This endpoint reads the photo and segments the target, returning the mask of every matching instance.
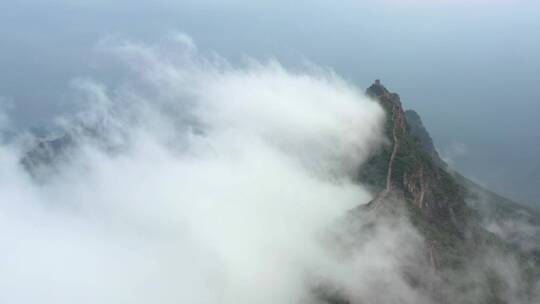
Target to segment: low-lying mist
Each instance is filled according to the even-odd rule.
[[[121,40],[104,40],[97,48],[122,64],[129,76],[113,88],[93,80],[78,80],[73,83],[80,95],[81,113],[57,120],[63,132],[73,139],[66,151],[44,170],[35,169],[31,175],[20,162],[25,153],[27,137],[4,144],[0,150],[0,252],[0,300],[5,303],[294,303],[313,300],[312,286],[329,279],[338,290],[354,282],[355,264],[327,246],[329,228],[334,225],[351,209],[370,200],[370,194],[351,180],[351,174],[373,150],[385,141],[381,135],[384,115],[378,104],[366,98],[359,90],[328,70],[312,67],[299,70],[286,69],[275,61],[260,62],[248,59],[242,67],[234,67],[216,55],[203,56],[187,36],[179,35],[154,45],[143,45]],[[362,254],[374,255],[383,263],[391,243],[380,249],[373,247]]]
[[[51,146],[39,146],[40,139],[26,133],[2,142],[0,152],[0,303],[205,303],[212,304],[317,303],[347,299],[352,303],[434,303],[449,299],[478,303],[486,269],[501,275],[509,288],[505,299],[522,302],[521,277],[512,258],[494,253],[479,254],[465,272],[437,273],[429,263],[424,240],[404,216],[390,217],[360,212],[358,207],[370,201],[374,195],[353,180],[363,162],[389,140],[383,136],[385,117],[383,109],[352,84],[327,69],[309,65],[291,70],[274,60],[260,61],[247,58],[242,65],[234,65],[216,54],[200,52],[188,36],[179,33],[150,46],[119,39],[105,39],[95,48],[121,71],[122,79],[114,84],[81,78],[74,81],[74,101],[81,110],[77,114],[57,118],[56,127],[58,140]],[[9,130],[9,119],[2,114],[2,128]],[[40,147],[39,154],[28,152]],[[405,206],[398,200],[392,206]]]

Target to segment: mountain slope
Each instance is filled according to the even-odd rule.
[[[432,158],[433,152],[426,151],[423,146],[412,133],[398,95],[390,92],[377,81],[367,89],[367,95],[377,100],[387,112],[386,131],[386,136],[391,140],[390,144],[382,148],[380,152],[372,157],[361,169],[359,173],[359,181],[371,186],[375,190],[380,192],[378,200],[390,193],[404,199],[415,207],[426,220],[456,233],[463,231],[466,220],[466,213],[464,191],[451,175]]]
[[[366,94],[379,102],[387,112],[386,135],[390,142],[371,158],[359,171],[358,181],[370,186],[376,197],[369,205],[370,209],[394,209],[404,207],[408,210],[410,220],[426,241],[426,255],[433,268],[437,270],[441,278],[456,289],[484,295],[471,303],[509,303],[512,279],[507,278],[495,268],[497,264],[517,262],[521,279],[527,283],[512,290],[526,304],[534,301],[534,289],[540,277],[540,223],[538,213],[486,190],[450,169],[440,158],[429,134],[417,113],[411,110],[404,111],[398,94],[389,92],[378,80],[366,90]],[[477,260],[482,264],[481,270],[472,276],[468,270],[471,262]],[[487,263],[486,255],[498,257]],[[466,278],[480,275],[482,279]],[[461,301],[469,301],[471,297],[464,297]]]
[[[434,162],[438,165],[442,167],[447,167],[446,163],[441,159],[437,150],[429,133],[425,127],[419,115],[416,111],[410,109],[405,111],[405,117],[411,134],[418,140],[422,147],[425,152],[429,154]]]

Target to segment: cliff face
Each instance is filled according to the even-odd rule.
[[[378,101],[387,112],[386,135],[391,142],[368,161],[360,171],[359,177],[360,181],[369,185],[379,194],[372,204],[381,204],[385,197],[391,195],[396,196],[411,205],[411,207],[429,222],[437,224],[441,228],[458,233],[462,232],[466,221],[466,209],[463,189],[444,168],[433,145],[431,140],[426,144],[411,130],[415,127],[417,132],[422,121],[413,119],[415,124],[412,128],[402,107],[399,95],[390,92],[377,81],[367,89],[367,95]]]
[[[405,111],[405,116],[411,133],[419,142],[425,152],[429,154],[434,162],[441,167],[447,168],[447,164],[441,159],[439,154],[435,147],[434,143],[429,133],[426,129],[419,115],[416,111],[410,109]]]

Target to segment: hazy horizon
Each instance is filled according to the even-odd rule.
[[[0,241],[0,303],[87,304],[173,304],[184,303],[219,304],[496,303],[529,304],[540,303],[540,210],[521,206],[491,193],[489,189],[527,205],[540,207],[540,144],[538,140],[540,104],[536,88],[540,80],[540,4],[532,1],[476,0],[255,1],[239,0],[134,1],[80,0],[21,0],[0,2]],[[407,109],[418,111],[439,150],[437,156],[426,133]],[[458,175],[452,169],[487,187],[479,187]]]
[[[537,158],[540,152],[538,140],[540,101],[536,89],[540,79],[540,21],[536,18],[540,10],[540,4],[530,1],[443,1],[436,4],[426,1],[346,1],[338,4],[321,1],[300,1],[293,4],[283,1],[264,1],[256,3],[245,1],[162,1],[133,3],[126,1],[80,1],[75,4],[68,1],[6,1],[0,4],[0,37],[3,41],[0,59],[0,96],[15,128],[42,127],[58,114],[75,110],[72,85],[73,80],[91,78],[113,87],[121,72],[113,68],[98,47],[101,42],[112,37],[152,43],[176,32],[186,33],[193,38],[201,52],[209,54],[215,52],[234,63],[247,56],[258,59],[276,58],[283,63],[293,66],[309,62],[332,69],[363,90],[377,77],[390,89],[400,94],[405,108],[414,109],[420,114],[441,153],[457,170],[492,189],[517,201],[539,206],[540,162]]]

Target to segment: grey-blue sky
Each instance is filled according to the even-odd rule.
[[[17,125],[21,127],[46,124],[54,114],[72,109],[69,86],[71,80],[78,77],[93,77],[106,81],[114,81],[115,72],[93,48],[104,36],[117,35],[136,40],[152,41],[171,31],[181,31],[191,35],[202,50],[215,51],[233,61],[246,55],[262,58],[272,56],[288,64],[295,64],[306,59],[331,68],[364,88],[375,78],[381,78],[390,89],[400,93],[406,107],[415,109],[420,113],[443,154],[453,157],[454,166],[464,173],[517,200],[534,202],[540,193],[539,130],[540,99],[536,91],[540,79],[540,4],[535,1],[427,1],[423,0],[351,1],[176,1],[114,1],[21,0],[0,2],[0,95],[13,102],[12,114]],[[456,145],[466,148],[459,153],[452,153]]]

